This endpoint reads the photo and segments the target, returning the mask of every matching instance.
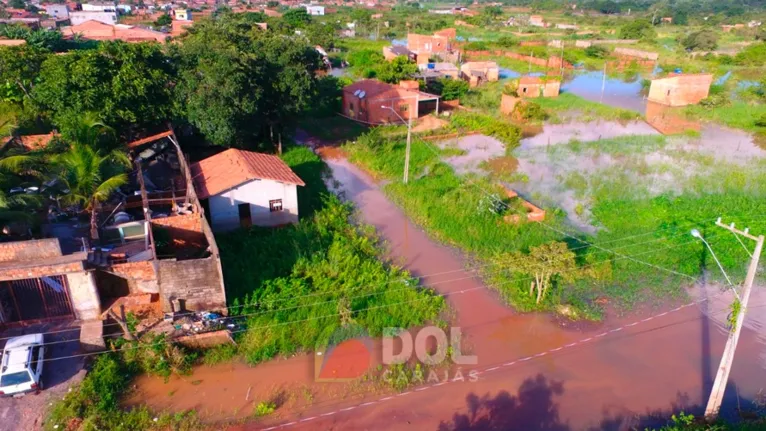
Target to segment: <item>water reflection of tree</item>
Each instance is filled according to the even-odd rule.
[[[545,431],[567,431],[571,429],[568,425],[560,422],[557,404],[553,400],[553,396],[560,396],[564,391],[562,382],[549,381],[541,373],[535,377],[527,379],[519,387],[517,395],[512,395],[505,391],[499,392],[494,398],[487,394],[481,397],[475,394],[469,394],[466,398],[468,413],[464,414],[455,414],[451,421],[439,423],[438,431],[487,431],[492,430],[515,431],[528,431],[532,430]]]

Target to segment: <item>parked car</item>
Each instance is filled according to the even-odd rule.
[[[35,391],[43,390],[42,375],[45,351],[43,334],[31,334],[8,339],[0,358],[0,395],[9,396]]]

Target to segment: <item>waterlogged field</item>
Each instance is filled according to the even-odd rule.
[[[412,148],[410,183],[405,185],[400,182],[404,156],[404,139],[368,135],[345,147],[352,161],[389,180],[384,190],[409,216],[440,240],[456,246],[476,257],[484,266],[484,279],[496,286],[505,300],[519,310],[558,309],[564,304],[580,317],[598,318],[607,306],[626,312],[639,303],[655,302],[687,296],[684,288],[694,283],[704,268],[714,268],[715,262],[689,234],[690,228],[700,228],[709,238],[729,274],[741,278],[748,256],[733,236],[724,235],[712,226],[717,217],[760,231],[766,230],[766,221],[759,216],[766,208],[766,154],[747,133],[706,125],[700,132],[665,137],[644,122],[604,122],[547,124],[537,136],[526,137],[517,146],[486,136],[476,135],[434,143],[416,139]],[[564,241],[577,255],[577,263],[588,272],[572,280],[559,280],[548,302],[539,305],[529,299],[529,280],[510,284],[515,270],[495,264],[497,255],[511,251],[525,251],[553,240]],[[507,201],[501,184],[517,190],[523,197],[547,210],[545,222],[514,224],[505,222],[505,208],[492,212],[493,201]],[[709,272],[711,279],[721,279],[719,272]]]

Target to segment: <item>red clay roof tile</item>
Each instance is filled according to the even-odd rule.
[[[215,195],[255,179],[267,179],[289,184],[305,186],[304,182],[277,156],[235,149],[230,149],[191,165],[191,170],[198,197],[202,199]]]

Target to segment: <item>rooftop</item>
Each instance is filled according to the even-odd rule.
[[[304,186],[305,184],[278,156],[236,149],[227,150],[191,165],[191,171],[198,197],[202,199],[216,195],[247,182],[257,179],[266,179],[289,184]]]

